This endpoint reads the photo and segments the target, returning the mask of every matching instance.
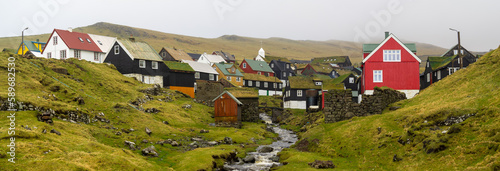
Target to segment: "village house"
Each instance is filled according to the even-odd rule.
[[[223,57],[227,64],[228,63],[234,63],[236,62],[235,57],[236,56],[229,54],[231,53],[225,52],[224,53],[221,49],[221,51],[215,51],[211,54],[214,55],[218,55],[222,57]]]
[[[89,61],[98,63],[102,61],[101,57],[106,53],[101,49],[99,47],[89,34],[85,33],[73,32],[72,29],[66,30],[54,29],[48,40],[44,49],[43,49],[42,53],[45,58],[63,59],[72,58],[83,59]]]
[[[416,51],[415,44],[404,44],[392,34],[387,33],[384,40],[379,44],[364,44],[363,47],[364,57],[362,63],[361,94],[372,95],[375,87],[383,87],[385,86],[405,93],[407,98],[412,98],[418,93],[420,88],[419,65],[421,61],[416,55]]]
[[[310,76],[293,76],[288,78],[288,81],[285,87],[283,99],[284,104],[284,108],[297,109],[308,109],[312,106],[318,108],[319,104],[318,100],[321,94],[323,81]]]
[[[160,86],[164,86],[164,76],[166,76],[165,70],[167,70],[166,65],[162,61],[162,59],[154,49],[145,42],[139,42],[132,38],[129,40],[124,39],[118,40],[113,43],[112,50],[106,57],[104,61],[106,63],[110,63],[114,65],[120,73],[128,77],[132,77],[144,83],[149,84],[159,84]]]
[[[259,106],[258,97],[258,93],[254,89],[248,88],[228,88],[213,100],[214,104],[214,116],[215,122],[217,126],[229,126],[240,127],[242,121],[249,122],[259,122],[259,115],[258,104]]]
[[[195,98],[195,71],[188,63],[184,63],[172,61],[163,61],[163,62],[166,66],[167,67],[165,71],[167,72],[166,76],[164,78],[164,87],[165,87],[172,90],[176,90],[188,95],[192,98]]]
[[[278,60],[274,60],[270,61],[269,65],[275,74],[275,75],[284,85],[286,82],[287,79],[288,81],[288,77],[297,75],[293,71],[291,63],[288,61],[287,61],[279,59]]]
[[[213,66],[215,70],[219,73],[219,80],[225,80],[233,85],[237,87],[242,87],[243,85],[243,75],[234,64],[215,63]]]
[[[239,66],[243,72],[267,76],[274,76],[274,72],[270,67],[265,61],[259,61],[248,59],[244,59]]]
[[[253,87],[258,89],[259,95],[260,96],[282,95],[282,83],[278,78],[270,76],[266,76],[262,75],[247,73],[243,73],[244,77],[243,78],[245,87]]]
[[[218,81],[218,77],[219,73],[212,67],[209,64],[192,61],[183,61],[181,62],[186,63],[190,65],[190,66],[195,72],[194,76],[195,80],[217,81]]]
[[[319,74],[328,76],[331,78],[337,78],[339,75],[330,64],[326,63],[319,63],[315,64],[307,64],[304,69],[301,69],[301,74],[304,75],[312,75]]]
[[[477,57],[475,56],[466,49],[461,46],[460,47],[461,54],[463,58],[463,65],[459,55],[458,54],[458,45],[456,45],[439,57],[428,57],[425,66],[425,70],[420,76],[420,91],[426,88],[432,84],[459,70],[462,64],[464,69],[476,61]]]
[[[335,82],[337,83],[341,83],[344,85],[344,89],[347,90],[351,90],[352,96],[352,100],[357,103],[359,99],[358,98],[359,94],[358,83],[356,82],[358,78],[352,73],[348,73],[350,74],[345,74],[335,78]]]
[[[187,53],[182,50],[177,49],[173,48],[163,47],[160,51],[159,53],[163,60],[166,61],[175,61],[179,62],[184,61],[193,61],[193,60]]]
[[[103,63],[108,53],[110,53],[114,43],[118,40],[117,39],[116,37],[112,37],[104,36],[100,35],[88,34],[91,38],[101,50],[104,53],[100,54],[96,54],[94,57],[93,62]]]
[[[349,57],[347,56],[333,56],[329,57],[323,57],[315,58],[311,59],[311,64],[317,64],[321,63],[330,64],[336,64],[338,67],[343,68],[351,68],[352,66],[352,64]]]
[[[219,63],[226,63],[226,62],[223,57],[222,57],[218,55],[213,55],[205,53],[204,53],[199,57],[200,58],[196,61],[202,63],[206,63],[212,66],[214,65],[212,64]]]
[[[46,44],[45,42],[39,42],[38,38],[37,41],[26,41],[22,42],[17,51],[17,54],[20,55],[24,54],[28,56],[31,55],[32,55],[35,57],[43,57],[42,53],[41,53],[44,48]],[[23,45],[24,47],[24,52],[23,49]]]

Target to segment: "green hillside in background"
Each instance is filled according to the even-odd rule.
[[[137,40],[147,42],[158,51],[163,47],[168,47],[182,49],[189,53],[196,53],[200,54],[205,52],[210,53],[214,51],[222,50],[230,53],[236,56],[237,60],[241,60],[244,58],[252,58],[256,57],[261,46],[260,41],[263,41],[263,47],[267,55],[285,57],[292,59],[308,60],[315,57],[340,56],[350,56],[352,62],[357,63],[361,62],[362,52],[362,43],[358,43],[346,41],[331,40],[326,41],[293,40],[282,38],[269,38],[265,39],[245,37],[234,35],[226,35],[216,38],[204,38],[179,35],[150,30],[101,22],[92,25],[73,29],[74,31],[123,38],[128,38],[132,35]],[[425,55],[438,56],[446,51],[446,49],[432,45],[423,43],[417,43],[418,56]],[[7,48],[18,48],[21,37],[10,37],[8,38],[0,38],[0,47]],[[26,36],[26,39],[31,40],[39,39],[46,42],[51,33],[33,36]],[[375,44],[381,42],[371,42]]]

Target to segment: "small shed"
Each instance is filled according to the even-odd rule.
[[[222,93],[214,99],[213,98],[215,112],[214,113],[214,117],[216,125],[221,126],[232,126],[239,127],[241,124],[241,106],[244,104],[241,102],[234,96],[229,92],[225,91]]]

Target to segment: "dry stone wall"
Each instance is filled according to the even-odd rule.
[[[241,120],[245,122],[257,122],[261,119],[259,119],[258,98],[238,98],[239,101],[244,104],[241,107]]]
[[[331,123],[349,119],[355,116],[367,116],[375,114],[381,114],[384,109],[390,104],[407,98],[406,97],[405,94],[395,90],[391,89],[387,89],[375,88],[373,95],[364,95],[360,104],[352,102],[351,95],[351,91],[345,90],[329,90],[325,95],[325,107],[323,112],[325,116],[325,123]]]

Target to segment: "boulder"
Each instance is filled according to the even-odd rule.
[[[332,161],[324,161],[316,160],[313,162],[307,164],[314,168],[318,169],[329,168],[335,168],[335,166]]]
[[[50,132],[50,133],[54,133],[60,136],[62,134],[60,132],[54,129],[53,128]]]
[[[180,146],[180,144],[175,141],[172,141],[171,144],[173,146]]]
[[[247,156],[241,160],[243,160],[243,162],[248,163],[255,163],[255,159],[256,160],[254,156],[252,155],[248,155],[250,156]]]
[[[279,162],[279,158],[280,160],[279,156],[274,156],[269,159],[274,162]]]
[[[145,130],[146,133],[150,136],[152,132],[149,128],[146,127]]]
[[[192,141],[196,141],[200,142],[204,140],[201,138],[193,137],[195,138],[191,138]]]
[[[185,104],[181,106],[183,107],[182,108],[186,109],[190,109],[193,107],[189,104]]]
[[[210,141],[206,143],[209,145],[212,146],[218,145],[218,142],[214,141]]]
[[[398,162],[402,160],[402,158],[398,157],[396,153],[393,157],[393,162]]]
[[[46,134],[47,132],[46,128],[45,130],[44,128],[42,131],[43,134]]]
[[[157,157],[158,157],[158,153],[156,151],[154,146],[149,146],[151,147],[148,147],[142,150],[142,155],[146,156]]]
[[[146,139],[143,139],[142,142],[143,143],[147,143],[150,142]]]
[[[115,133],[115,135],[119,135],[118,136],[123,134],[119,131]]]
[[[167,121],[163,121],[164,124],[169,125],[169,122]]]
[[[209,133],[209,130],[202,129],[201,131],[200,129],[200,133]]]
[[[126,146],[127,145],[128,146],[130,150],[135,150],[135,145],[137,145],[133,142],[125,140],[124,142]]]
[[[233,143],[232,138],[228,137],[225,137],[224,139],[224,143],[227,144],[232,144]]]
[[[257,151],[260,153],[268,153],[273,151],[274,149],[273,148],[268,146],[265,146],[263,147],[259,150]]]

